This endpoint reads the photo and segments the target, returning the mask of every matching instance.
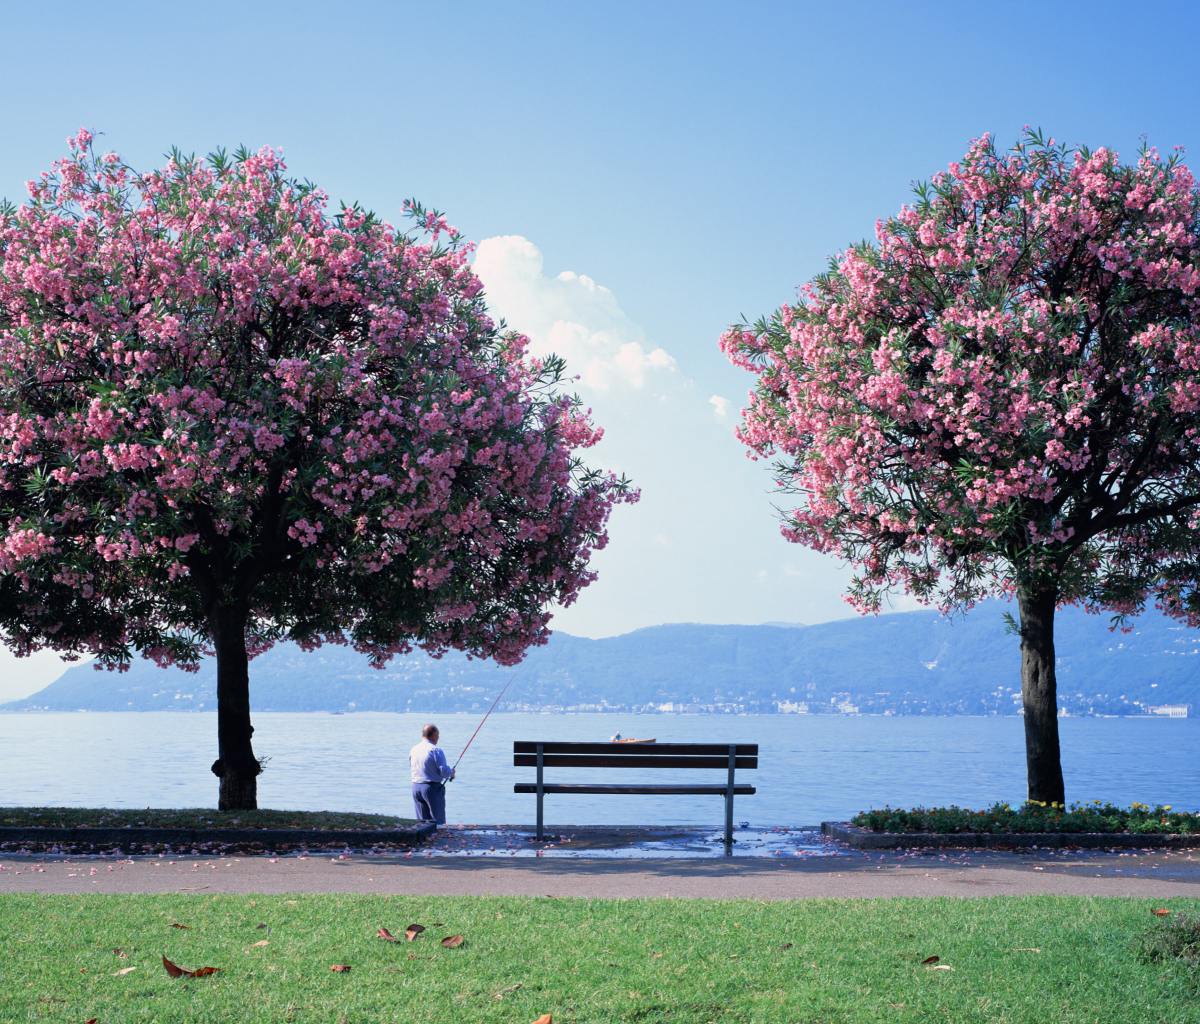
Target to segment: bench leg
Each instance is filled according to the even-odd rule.
[[[735,774],[735,762],[736,746],[731,744],[729,748],[728,763],[728,775],[725,799],[725,828],[724,841],[727,847],[731,847],[733,840],[733,809]]]
[[[538,841],[542,841],[544,836],[543,821],[543,800],[544,796],[543,783],[543,745],[540,741],[537,745],[537,768],[536,823],[536,837]]]

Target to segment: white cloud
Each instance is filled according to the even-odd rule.
[[[612,291],[587,276],[572,272],[547,274],[542,253],[526,237],[505,235],[480,242],[473,267],[483,283],[490,312],[530,338],[532,353],[562,355],[579,393],[605,436],[586,456],[590,466],[627,474],[642,493],[637,505],[617,507],[610,523],[611,543],[592,557],[599,578],[571,608],[554,610],[553,628],[580,635],[603,636],[664,622],[756,622],[785,619],[815,622],[848,614],[838,595],[845,574],[825,556],[797,548],[781,539],[769,478],[760,464],[746,459],[744,446],[731,436],[732,402],[712,392],[720,385],[695,380],[695,346],[706,342],[690,338],[652,339],[624,313]],[[778,570],[785,560],[795,565],[796,574]],[[759,574],[754,566],[773,566]]]
[[[676,360],[662,348],[649,348],[643,331],[623,313],[611,291],[588,277],[567,271],[550,278],[544,275],[544,258],[535,245],[522,236],[504,236],[485,239],[478,247],[473,268],[483,282],[491,310],[530,338],[533,355],[554,353],[565,358],[569,372],[580,377],[581,388],[597,392],[623,388],[642,389],[657,375],[667,376],[676,369]]]

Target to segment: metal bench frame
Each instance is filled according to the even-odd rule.
[[[725,844],[733,843],[733,803],[735,795],[754,795],[755,786],[735,783],[735,769],[758,769],[758,744],[654,743],[592,743],[533,741],[515,741],[513,766],[536,767],[536,783],[515,783],[513,793],[535,793],[537,798],[536,824],[538,841],[544,839],[543,806],[545,793],[679,795],[707,794],[725,796]],[[546,783],[543,776],[545,767],[602,767],[662,769],[677,768],[727,769],[727,782],[723,785],[627,785]]]

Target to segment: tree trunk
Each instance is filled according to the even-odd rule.
[[[210,612],[209,619],[214,640],[217,664],[218,756],[211,769],[220,780],[218,810],[251,810],[257,808],[257,778],[262,769],[254,754],[251,739],[253,732],[250,716],[248,661],[245,639],[247,614],[244,608],[219,605]]]
[[[1018,592],[1021,645],[1021,673],[1027,764],[1028,800],[1046,803],[1066,804],[1059,743],[1053,626],[1058,594],[1055,587],[1030,593]]]

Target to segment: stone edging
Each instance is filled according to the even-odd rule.
[[[1200,835],[1164,834],[1048,833],[881,833],[859,828],[844,822],[821,822],[822,834],[859,849],[936,848],[1000,849],[1052,849],[1067,848],[1090,849],[1184,849],[1200,847]]]
[[[426,822],[404,828],[383,830],[347,830],[190,828],[108,827],[0,827],[0,846],[33,845],[40,847],[55,845],[128,848],[132,846],[168,846],[175,849],[198,845],[253,846],[272,848],[280,846],[299,847],[359,847],[381,845],[415,845],[436,832],[436,823]]]

